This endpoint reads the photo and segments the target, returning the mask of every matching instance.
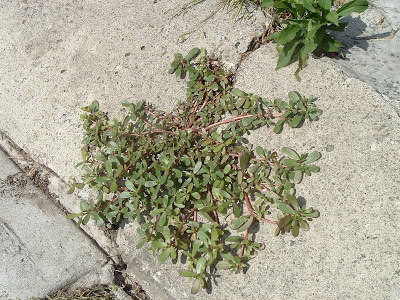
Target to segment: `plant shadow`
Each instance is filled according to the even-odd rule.
[[[366,31],[369,26],[362,20],[360,15],[356,16],[358,17],[348,16],[340,20],[349,23],[344,32],[331,32],[331,35],[344,46],[342,50],[344,57],[353,51],[351,51],[355,46],[367,52],[370,45],[370,41],[378,39],[384,39],[389,37],[393,34],[390,30],[386,30],[380,33],[373,34],[367,35]],[[398,29],[393,33],[396,34],[400,30]]]

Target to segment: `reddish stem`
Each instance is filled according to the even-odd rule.
[[[185,224],[193,214],[194,212],[194,208],[193,208],[189,215],[186,217],[184,223],[183,221],[180,227],[175,235],[175,237],[177,237],[179,233],[182,229]]]
[[[151,233],[150,231],[150,235],[152,235],[156,226],[156,225],[158,222],[161,216],[161,212],[157,217],[154,225],[152,228]]]
[[[224,124],[232,122],[235,122],[245,118],[248,118],[253,116],[257,116],[258,115],[249,114],[247,115],[242,115],[230,118],[210,125],[204,128],[207,131],[214,127]],[[271,116],[274,118],[278,118],[282,116],[282,114],[276,114]],[[269,114],[270,112],[264,114],[264,117],[270,117]]]
[[[245,247],[244,243],[241,248],[241,251],[239,257],[243,257],[245,248]],[[245,232],[245,235],[243,239],[246,240],[247,240],[250,226]]]
[[[195,207],[194,214],[194,222],[197,222],[197,217],[198,211]],[[197,240],[197,232],[194,232],[194,240]]]
[[[254,210],[251,204],[248,196],[247,193],[244,193],[245,202],[250,215],[252,216],[256,215],[255,214]]]
[[[139,137],[143,135],[155,133],[160,133],[173,134],[173,132],[172,131],[160,130],[151,130],[143,132],[142,132],[138,134],[135,133],[127,134],[126,135]]]

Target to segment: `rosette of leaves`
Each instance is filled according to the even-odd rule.
[[[300,155],[290,148],[283,148],[283,156],[278,157],[278,153],[243,143],[243,136],[246,132],[264,126],[272,126],[277,134],[286,125],[296,127],[306,120],[316,120],[322,111],[315,106],[312,97],[306,99],[296,92],[290,92],[288,102],[277,100],[271,101],[232,87],[232,75],[224,71],[220,64],[207,56],[204,49],[194,48],[185,56],[177,54],[169,72],[179,77],[188,76],[187,99],[170,113],[156,110],[144,102],[122,104],[129,110],[126,115],[117,120],[109,120],[96,101],[83,109],[82,121],[85,132],[82,151],[83,161],[77,164],[85,172],[79,182],[72,178],[70,193],[87,185],[98,192],[98,198],[87,202],[81,202],[81,211],[68,217],[78,219],[78,225],[85,224],[92,218],[100,225],[136,220],[140,225],[138,232],[143,239],[136,247],[148,244],[161,263],[182,255],[187,256],[187,269],[178,271],[180,275],[189,278],[193,282],[192,293],[196,293],[201,287],[205,287],[208,276],[218,268],[239,272],[263,247],[263,243],[255,240],[250,228],[257,222],[267,222],[277,226],[276,234],[286,231],[297,237],[300,227],[308,231],[310,218],[318,217],[318,211],[300,205],[295,194],[294,183],[300,183],[304,175],[310,175],[319,169],[313,164],[321,155],[317,152]],[[276,220],[268,220],[271,210],[276,210],[278,216]]]
[[[365,11],[369,5],[368,0],[353,0],[345,4],[338,9],[334,7],[334,0],[263,0],[261,7],[267,8],[274,7],[277,15],[283,12],[290,13],[291,17],[284,20],[282,25],[284,29],[269,36],[270,39],[274,39],[277,44],[277,50],[279,54],[276,70],[288,65],[291,61],[294,55],[298,55],[298,68],[295,74],[297,79],[300,81],[299,73],[300,69],[306,65],[309,54],[319,52],[331,53],[336,52],[341,53],[340,48],[344,46],[333,38],[328,31],[344,31],[349,22],[340,22],[340,19],[349,15],[354,12],[361,13]]]

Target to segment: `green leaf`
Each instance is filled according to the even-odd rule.
[[[110,178],[105,176],[100,176],[96,178],[95,181],[96,182],[101,183],[110,181]]]
[[[242,226],[248,219],[248,217],[246,216],[242,216],[232,222],[231,224],[231,228],[235,230]]]
[[[295,150],[291,149],[287,147],[283,147],[282,150],[282,152],[289,156],[291,159],[296,160],[300,160],[300,157]]]
[[[221,143],[223,143],[223,141],[221,137],[215,132],[213,132],[212,135],[213,138],[217,141]]]
[[[164,263],[168,258],[170,256],[171,250],[172,249],[168,248],[166,249],[159,255],[158,260],[160,263]]]
[[[209,87],[214,91],[218,91],[218,89],[219,87],[217,82],[213,82],[211,86]]]
[[[273,132],[277,134],[281,131],[282,127],[282,123],[279,124],[277,123],[274,128],[273,131]]]
[[[312,5],[316,2],[313,0],[303,0],[302,2],[304,7],[308,10],[312,12],[317,12],[317,9]]]
[[[274,0],[263,0],[262,4],[261,2],[261,7],[266,8],[268,8],[273,5]]]
[[[130,198],[132,195],[132,193],[130,192],[125,191],[125,192],[120,193],[119,197],[122,199]]]
[[[192,60],[199,52],[200,50],[198,48],[194,48],[186,55],[185,60],[188,61]]]
[[[315,151],[307,155],[306,161],[304,162],[308,163],[306,164],[314,162],[320,158],[321,156],[321,154],[317,151]]]
[[[299,210],[300,208],[299,203],[295,196],[290,194],[289,193],[286,197],[291,205],[293,206],[295,210]]]
[[[131,191],[136,191],[136,190],[132,182],[128,180],[125,181],[125,186]]]
[[[177,68],[175,73],[176,77],[180,77],[182,73],[182,66],[183,65],[179,64],[178,68]]]
[[[228,269],[232,268],[233,265],[230,263],[226,261],[220,261],[216,264],[216,268],[219,269]]]
[[[108,175],[111,176],[113,176],[113,172],[111,163],[110,161],[106,161],[104,164],[105,167]]]
[[[148,242],[146,240],[142,240],[136,247],[136,249],[141,249],[146,242]]]
[[[229,164],[228,164],[224,167],[223,172],[224,174],[228,174],[229,173],[231,169],[231,165]]]
[[[197,161],[193,170],[193,173],[196,174],[198,173],[202,166],[202,162],[201,161]]]
[[[301,96],[298,92],[294,91],[290,91],[292,92],[289,92],[288,96],[290,100],[291,100],[295,103],[299,102],[299,100],[300,102],[302,98]]]
[[[302,121],[303,117],[301,114],[298,114],[292,119],[291,126],[294,127],[298,126],[301,121]]]
[[[324,12],[325,14],[329,12],[331,8],[332,1],[330,0],[318,0],[318,3],[321,8]]]
[[[71,186],[67,192],[67,194],[72,194],[75,190],[75,186]]]
[[[337,13],[339,17],[344,17],[349,15],[353,12],[361,13],[365,11],[368,7],[369,6],[369,2],[366,0],[353,0],[355,1],[351,1],[345,4],[337,10]]]
[[[240,209],[237,203],[234,202],[233,204],[233,208],[234,216],[237,218],[241,217],[240,216]]]
[[[168,246],[167,243],[160,241],[153,241],[152,243],[152,247],[156,249],[162,248],[166,248]]]
[[[299,162],[292,159],[285,159],[282,161],[283,165],[284,165],[288,167],[292,167],[299,166],[300,164]]]
[[[279,57],[276,68],[274,69],[278,70],[285,66],[289,64],[291,60],[294,53],[295,53],[297,46],[301,42],[297,40],[293,40],[285,44],[283,48],[282,48],[278,46],[277,48],[278,54],[279,52]]]
[[[246,230],[252,225],[253,221],[253,217],[250,217],[244,224],[237,229],[238,232],[242,232]]]
[[[82,215],[79,213],[72,213],[74,214],[69,214],[67,215],[67,219],[73,219],[78,217]]]
[[[308,170],[311,172],[316,173],[314,172],[319,172],[319,167],[314,165],[310,165],[309,167],[308,165]]]
[[[232,94],[237,96],[240,97],[245,97],[246,94],[242,91],[238,89],[233,89],[232,92]]]
[[[280,204],[279,202],[278,208],[283,212],[290,215],[295,215],[296,213],[297,212],[293,210],[288,204],[281,202]]]
[[[304,213],[304,215],[311,218],[316,218],[320,216],[318,215],[320,215],[318,211],[314,210],[312,212],[308,213]]]
[[[216,210],[218,207],[219,206],[208,206],[203,208],[199,211],[206,213]]]
[[[250,125],[257,117],[256,116],[252,116],[247,118],[242,119],[242,123],[244,127],[246,127]]]
[[[336,11],[335,10],[331,10],[333,11],[330,11],[326,17],[327,20],[332,23],[336,25],[337,26],[339,26],[338,19],[338,15]]]
[[[196,273],[199,274],[203,274],[205,270],[206,264],[207,261],[205,257],[201,257],[197,262],[196,267]]]
[[[146,181],[145,183],[145,187],[153,187],[157,185],[157,182],[155,181]]]
[[[247,170],[247,168],[249,164],[250,158],[250,153],[248,152],[243,153],[240,157],[240,166],[242,170],[243,171]]]
[[[287,216],[286,216],[280,219],[278,223],[278,228],[281,229],[282,229],[291,222],[292,222],[293,218],[293,217],[289,215]]]
[[[201,282],[200,278],[196,278],[193,283],[191,291],[191,294],[197,294],[200,288]]]
[[[300,170],[296,170],[294,174],[294,179],[293,179],[295,183],[300,183],[302,179],[303,175],[302,171]]]
[[[181,269],[182,270],[178,270],[179,275],[183,277],[196,277],[196,274],[193,272],[189,270],[185,270]]]
[[[298,222],[294,222],[296,223],[292,226],[292,235],[293,237],[297,237],[299,233],[299,226]]]
[[[258,146],[256,148],[256,152],[259,156],[264,157],[265,153],[264,155],[264,151],[262,147]]]
[[[277,42],[277,46],[288,43],[288,42],[293,41],[293,40],[296,35],[296,33],[301,29],[296,25],[290,25],[288,26],[280,32],[279,37],[276,42]]]
[[[280,196],[274,192],[269,190],[267,190],[262,193],[267,197],[278,200],[279,199],[282,197]]]
[[[309,229],[309,225],[306,221],[302,220],[300,220],[299,223],[302,229],[306,231],[310,230]]]

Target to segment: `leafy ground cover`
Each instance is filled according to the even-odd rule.
[[[159,111],[144,102],[121,104],[127,108],[127,114],[119,119],[109,120],[96,101],[84,108],[81,117],[85,134],[83,141],[82,160],[77,166],[82,168],[84,174],[80,180],[72,179],[70,193],[87,186],[97,191],[99,198],[81,202],[81,212],[69,215],[70,219],[77,218],[79,226],[93,219],[101,226],[136,221],[141,225],[138,231],[142,239],[137,248],[148,245],[161,263],[169,259],[175,260],[180,254],[187,257],[186,269],[180,270],[178,274],[191,279],[193,295],[206,285],[208,279],[218,268],[239,272],[265,247],[250,231],[256,223],[269,223],[276,227],[275,235],[288,231],[296,238],[301,228],[307,232],[310,220],[319,216],[317,211],[302,204],[295,194],[295,185],[302,181],[303,176],[318,172],[319,168],[313,163],[321,157],[318,152],[299,154],[294,150],[283,146],[281,155],[260,147],[254,147],[242,137],[248,132],[266,125],[278,133],[286,127],[298,127],[307,120],[315,121],[323,112],[315,106],[314,97],[304,97],[296,92],[290,92],[288,101],[266,99],[253,94],[232,88],[233,75],[224,71],[219,62],[209,58],[204,49],[193,48],[186,56],[177,53],[168,72],[182,78],[187,77],[187,99],[171,112]]]

